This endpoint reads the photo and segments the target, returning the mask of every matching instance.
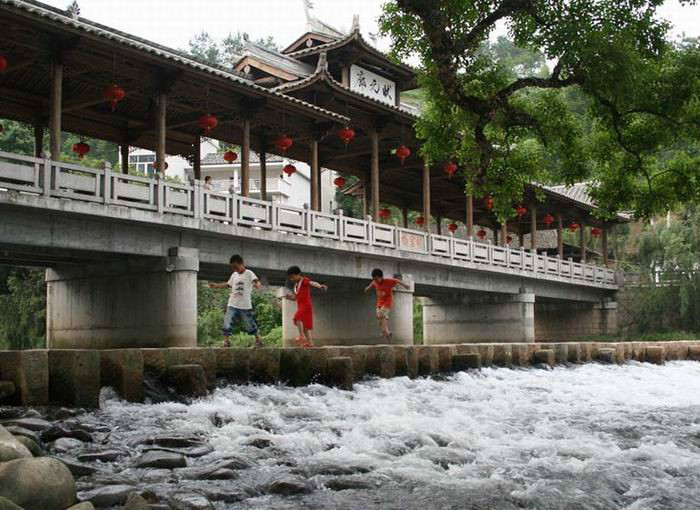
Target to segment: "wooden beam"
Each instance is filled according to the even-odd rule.
[[[557,211],[557,245],[558,255],[561,260],[564,256],[563,243],[563,215],[561,211]]]
[[[580,221],[579,242],[580,246],[581,256],[581,263],[585,263],[587,259],[586,250],[586,225],[585,221],[581,220]]]
[[[241,194],[245,197],[249,197],[250,183],[250,119],[247,117],[243,119],[242,126],[241,164]]]
[[[201,180],[201,136],[198,135],[194,144],[193,145],[193,178],[196,180]]]
[[[85,108],[93,106],[99,104],[105,103],[105,101],[101,94],[99,96],[97,95],[86,97],[88,98],[83,97],[77,98],[64,102],[63,109],[63,113],[67,113],[81,110]]]
[[[44,125],[40,118],[37,118],[34,122],[33,126],[34,130],[34,153],[35,157],[42,157],[43,149]]]
[[[372,217],[375,222],[379,221],[380,186],[379,183],[379,134],[376,128],[371,131],[372,152],[371,153],[371,190],[372,196],[371,200],[372,206]]]
[[[471,193],[466,194],[466,225],[467,233],[466,231],[467,238],[473,238],[474,234],[474,208],[473,197]]]
[[[167,94],[161,90],[157,97],[156,111],[155,113],[156,117],[155,122],[157,127],[156,130],[156,171],[160,176],[164,176],[165,171],[166,145],[166,131],[167,101]]]
[[[50,118],[49,127],[50,143],[49,148],[52,160],[56,161],[60,160],[61,140],[62,93],[63,71],[63,64],[57,60],[53,60],[51,64],[51,80],[50,103]]]
[[[531,250],[536,251],[537,249],[537,207],[533,202],[530,206],[530,220]]]
[[[261,140],[260,145],[259,157],[260,179],[260,196],[262,200],[268,200],[267,193],[267,168],[266,161],[267,155],[266,148],[266,144],[265,140]]]
[[[402,224],[404,228],[408,228],[408,207],[404,206],[401,210],[402,214]]]
[[[125,132],[124,139],[120,145],[121,169],[122,174],[129,174],[129,145],[128,136]]]

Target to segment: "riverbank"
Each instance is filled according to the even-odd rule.
[[[85,408],[99,407],[99,394],[102,387],[113,387],[121,397],[130,402],[143,402],[148,394],[155,395],[169,387],[176,394],[195,397],[203,396],[213,389],[217,381],[236,384],[242,383],[285,384],[296,386],[318,383],[350,389],[354,383],[368,376],[384,378],[428,376],[488,366],[511,367],[525,367],[537,364],[547,365],[596,362],[621,363],[627,360],[646,361],[659,364],[669,360],[700,360],[700,341],[673,341],[669,342],[625,342],[613,343],[591,342],[512,344],[473,344],[418,346],[381,345],[377,346],[325,347],[310,349],[286,348],[242,349],[228,348],[182,348],[152,349],[0,351],[0,403],[9,405],[32,406],[53,404]]]

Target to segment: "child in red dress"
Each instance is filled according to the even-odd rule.
[[[294,283],[294,294],[286,294],[285,298],[297,302],[297,311],[294,316],[293,320],[299,331],[299,336],[296,340],[297,345],[307,348],[313,346],[311,331],[313,328],[313,309],[311,295],[311,287],[317,288],[326,291],[328,286],[310,280],[308,277],[303,276],[298,266],[291,266],[287,272],[287,276],[290,281]]]
[[[376,315],[382,335],[385,340],[390,341],[392,336],[388,326],[389,313],[393,305],[393,290],[396,285],[400,285],[409,290],[410,286],[399,279],[389,278],[384,278],[382,269],[374,269],[372,272],[372,281],[365,289],[366,292],[373,288],[376,290],[377,303],[376,304]]]

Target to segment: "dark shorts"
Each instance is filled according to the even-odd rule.
[[[224,320],[223,331],[224,336],[231,336],[234,324],[240,319],[242,327],[246,333],[253,335],[256,334],[258,330],[253,315],[253,309],[241,309],[228,306]]]

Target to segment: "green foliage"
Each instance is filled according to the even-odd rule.
[[[44,348],[45,344],[46,320],[46,287],[44,279],[44,271],[39,269],[7,268],[0,275],[2,283],[0,287],[0,343],[4,349],[21,349]]]
[[[420,152],[434,161],[457,160],[475,197],[488,193],[496,200],[494,210],[501,220],[512,217],[526,182],[568,183],[587,179],[593,183],[592,195],[601,209],[596,213],[602,217],[629,210],[646,219],[683,203],[700,201],[700,49],[698,40],[668,41],[668,26],[656,13],[661,0],[538,0],[534,1],[394,0],[386,3],[380,20],[382,31],[391,38],[394,57],[418,56],[422,64],[419,79],[427,99],[416,127],[423,144]],[[502,36],[494,42],[488,40],[497,23],[505,24],[512,42]]]
[[[244,36],[240,31],[235,34],[230,34],[226,37],[220,40],[215,39],[207,31],[203,31],[195,36],[189,41],[189,49],[184,51],[210,64],[231,68],[237,61],[244,49]],[[253,43],[274,50],[279,50],[279,47],[272,36],[257,38]]]

